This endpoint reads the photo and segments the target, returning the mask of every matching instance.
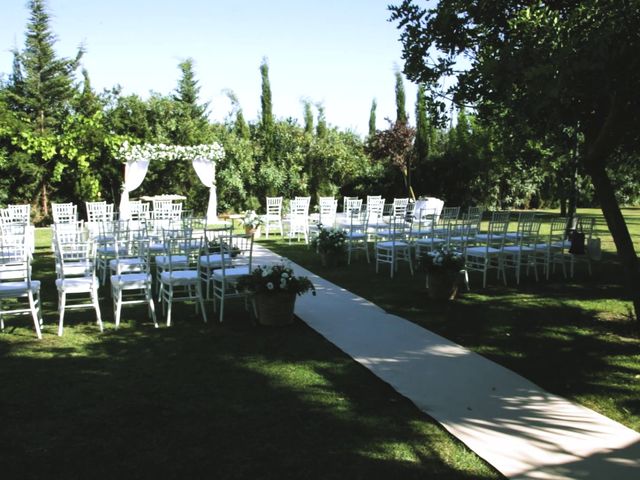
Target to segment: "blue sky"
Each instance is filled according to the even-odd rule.
[[[281,118],[302,118],[302,99],[323,103],[328,123],[366,135],[371,101],[375,97],[378,103],[377,127],[386,127],[385,117],[395,118],[394,67],[402,67],[399,33],[395,25],[387,21],[389,14],[386,6],[394,0],[249,0],[242,1],[200,0],[49,0],[48,5],[52,18],[52,29],[58,38],[56,49],[60,56],[73,56],[81,43],[87,50],[82,63],[88,71],[94,87],[99,91],[120,84],[125,93],[136,93],[146,98],[151,90],[165,95],[175,89],[179,76],[178,63],[188,57],[194,58],[196,75],[201,87],[200,100],[210,102],[210,118],[222,121],[229,113],[231,105],[223,91],[229,88],[236,93],[247,120],[257,119],[260,101],[260,62],[263,57],[268,57],[275,115]],[[0,72],[7,74],[11,69],[11,49],[15,46],[22,50],[28,14],[25,0],[1,0],[0,31]],[[413,117],[416,87],[405,80],[408,113]]]

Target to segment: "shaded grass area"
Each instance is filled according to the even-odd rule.
[[[425,275],[419,272],[413,278],[405,265],[401,265],[398,275],[391,281],[387,265],[376,275],[374,262],[367,264],[363,256],[347,267],[323,268],[316,254],[304,245],[273,240],[263,242],[266,246],[323,277],[375,303],[383,308],[469,348],[517,372],[551,392],[564,396],[595,410],[640,432],[640,336],[637,322],[631,319],[632,305],[622,284],[623,275],[604,221],[599,219],[598,228],[605,252],[602,261],[594,264],[594,274],[589,278],[584,265],[579,265],[574,279],[565,279],[559,270],[547,281],[535,282],[532,275],[523,279],[517,287],[512,273],[509,277],[509,284],[506,288],[491,275],[488,287],[482,290],[481,275],[471,274],[471,291],[462,293],[455,302],[439,302],[428,298],[425,286]],[[625,213],[635,244],[640,237],[640,209],[626,209]],[[594,210],[579,213],[594,215]]]
[[[287,329],[268,329],[255,327],[239,302],[230,303],[223,325],[212,320],[204,325],[190,304],[176,306],[173,327],[154,329],[143,307],[123,309],[123,327],[114,331],[109,297],[101,300],[106,333],[99,333],[92,310],[71,312],[66,315],[64,337],[56,337],[56,299],[48,231],[38,231],[38,247],[33,276],[42,280],[46,322],[42,341],[37,341],[29,317],[9,317],[0,340],[0,410],[2,414],[0,468],[3,478],[178,478],[264,479],[269,478],[316,478],[321,479],[398,478],[489,479],[501,476],[390,388],[299,321]],[[108,297],[108,290],[103,287],[100,295]]]

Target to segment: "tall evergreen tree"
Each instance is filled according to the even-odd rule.
[[[422,165],[429,157],[431,145],[431,126],[427,116],[426,93],[425,85],[421,84],[418,87],[416,102],[416,131],[415,144],[416,160],[418,165]]]
[[[70,109],[71,102],[76,92],[74,85],[74,73],[84,52],[80,49],[75,59],[58,58],[55,53],[54,46],[56,39],[49,26],[50,20],[44,0],[30,0],[28,6],[30,13],[26,34],[25,47],[22,53],[14,57],[14,81],[22,77],[22,88],[15,90],[10,98],[12,109],[23,112],[30,120],[31,129],[21,132],[21,148],[31,154],[32,164],[24,167],[29,170],[32,182],[37,185],[42,213],[48,215],[49,196],[52,183],[58,180],[64,169],[64,163],[59,156],[56,135],[60,133],[64,120]]]
[[[272,98],[269,77],[269,68],[267,59],[263,58],[260,68],[262,82],[261,105],[261,126],[266,133],[273,130],[274,120],[272,106]]]
[[[326,136],[327,130],[327,126],[324,107],[323,103],[317,103],[316,106],[318,113],[316,132],[317,137],[322,138]]]
[[[81,48],[75,59],[57,58],[54,49],[56,38],[49,26],[50,19],[44,0],[30,0],[28,5],[31,12],[26,32],[25,48],[20,56],[22,69],[24,77],[24,95],[15,100],[35,123],[39,132],[43,133],[46,128],[57,126],[64,115],[68,110],[69,103],[74,94],[73,73],[77,68],[83,52]]]
[[[396,81],[395,86],[396,112],[396,123],[405,124],[408,122],[408,119],[406,111],[406,98],[403,80],[401,72],[396,69],[395,74]]]
[[[303,100],[304,110],[304,130],[306,134],[312,135],[314,128],[314,123],[312,107],[311,103],[308,99]]]
[[[375,98],[372,101],[369,118],[369,127],[368,136],[371,137],[376,134],[376,118],[377,102]]]
[[[243,139],[250,139],[250,130],[248,125],[244,117],[243,111],[241,107],[238,99],[235,93],[232,90],[228,89],[225,92],[230,101],[232,106],[232,110],[231,115],[236,117],[234,118],[232,131],[239,137]]]
[[[171,98],[176,104],[176,112],[179,120],[176,124],[172,140],[177,144],[190,145],[202,143],[206,141],[206,133],[208,122],[207,113],[208,103],[199,104],[199,96],[200,88],[193,69],[193,60],[189,58],[178,64],[181,74],[177,87]]]
[[[195,120],[205,118],[209,103],[202,104],[198,104],[198,100],[200,89],[198,82],[195,78],[194,68],[193,70],[194,63],[192,58],[188,58],[177,65],[181,71],[181,76],[176,90],[172,97],[176,101],[180,103],[181,107],[185,110],[189,117]]]

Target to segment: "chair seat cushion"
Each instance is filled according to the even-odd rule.
[[[179,270],[170,272],[168,271],[162,272],[160,278],[161,282],[165,284],[169,284],[174,286],[181,285],[186,285],[195,284],[200,281],[199,273],[195,270]]]
[[[172,265],[179,267],[187,265],[188,259],[187,255],[171,255],[171,257],[167,255],[157,255],[155,259],[156,266],[160,268],[168,268],[169,264],[169,257],[171,259]]]
[[[208,255],[204,255],[200,256],[200,265],[205,268],[220,268],[222,264],[222,254],[210,254]],[[232,259],[225,255],[225,265],[232,265]]]
[[[483,247],[471,247],[466,249],[466,256],[484,256],[487,254],[500,254],[502,250],[491,247],[487,247],[481,246]]]
[[[143,289],[151,285],[151,275],[146,273],[130,273],[132,274],[111,275],[111,281],[112,287],[125,290],[130,289]]]
[[[247,275],[250,273],[248,265],[241,265],[243,266],[238,266],[230,268],[225,268],[224,275],[227,278],[234,277],[238,277],[243,275]],[[222,269],[214,270],[212,277],[220,281],[223,277]]]
[[[28,291],[28,283],[25,281],[13,281],[9,282],[4,282],[0,283],[0,297],[4,298],[8,298],[26,295]],[[31,283],[31,293],[37,293],[40,289],[40,281],[32,280]]]
[[[376,245],[376,248],[390,249],[395,248],[408,248],[409,246],[406,242],[400,241],[386,241],[382,242],[378,242]]]
[[[69,293],[87,293],[98,288],[98,279],[94,276],[92,277],[74,277],[61,279],[57,279],[55,282],[57,289]]]

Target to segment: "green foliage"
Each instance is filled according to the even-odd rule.
[[[401,72],[397,69],[395,72],[395,77],[396,81],[395,86],[396,112],[396,123],[406,124],[408,121],[406,110],[406,98],[403,80]]]
[[[372,100],[369,118],[368,129],[368,136],[370,137],[374,135],[376,131],[376,118],[377,102],[375,98]]]
[[[267,59],[263,58],[260,68],[261,77],[262,81],[261,86],[262,91],[261,96],[261,128],[266,132],[270,132],[273,126],[274,121],[271,90],[269,78],[269,68]]]

